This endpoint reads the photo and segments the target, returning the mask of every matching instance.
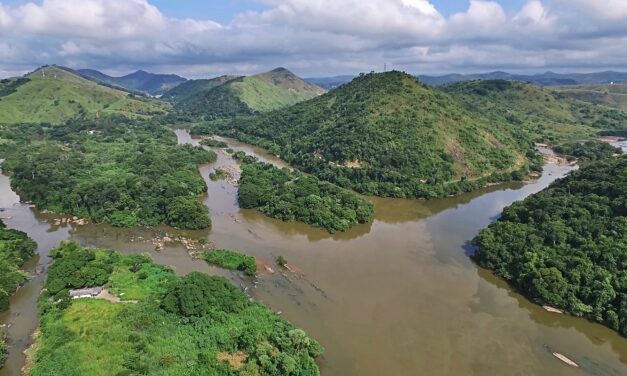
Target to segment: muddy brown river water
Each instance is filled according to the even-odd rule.
[[[373,223],[356,227],[345,233],[331,235],[303,224],[282,222],[268,218],[253,210],[239,210],[236,201],[237,188],[225,181],[211,182],[207,176],[214,168],[233,166],[235,161],[218,149],[218,162],[200,169],[210,189],[205,200],[211,211],[213,228],[206,231],[186,232],[164,227],[153,229],[119,229],[104,225],[54,226],[51,214],[43,214],[25,204],[11,191],[8,177],[0,175],[0,207],[7,226],[25,231],[39,243],[39,256],[26,266],[32,272],[47,266],[47,252],[62,239],[74,239],[87,246],[109,247],[126,252],[138,251],[151,253],[156,262],[173,266],[178,274],[200,271],[227,276],[253,296],[316,338],[327,350],[319,360],[322,375],[627,375],[627,339],[604,327],[582,319],[551,313],[528,301],[490,273],[477,267],[469,258],[469,242],[479,230],[497,218],[503,207],[540,190],[573,168],[547,164],[544,175],[534,183],[500,185],[457,197],[430,201],[371,198],[375,205],[375,219]],[[217,246],[241,251],[256,257],[273,268],[275,256],[284,256],[297,273],[261,273],[256,282],[192,259],[181,244],[167,244],[163,251],[155,252],[153,243],[141,241],[164,233],[195,238],[206,236]],[[14,295],[10,311],[0,315],[0,324],[6,324],[11,346],[10,359],[0,375],[18,375],[24,360],[22,352],[30,343],[30,335],[37,325],[36,301],[44,276],[40,273]],[[260,149],[228,139],[229,146],[281,166],[283,162]],[[555,358],[550,351],[560,352],[579,364],[582,368],[574,369]],[[184,129],[176,130],[180,143],[196,143]]]

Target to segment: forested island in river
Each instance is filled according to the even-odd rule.
[[[162,99],[119,87],[126,81],[101,79],[60,67],[43,67],[29,75],[0,82],[0,104],[16,108],[0,119],[0,153],[8,191],[23,201],[6,203],[6,226],[0,226],[0,308],[12,313],[0,319],[10,325],[21,306],[19,286],[33,285],[41,274],[42,293],[28,295],[38,302],[39,330],[28,352],[27,372],[31,375],[111,375],[132,374],[283,375],[415,373],[426,363],[435,375],[452,368],[460,374],[473,374],[476,361],[499,374],[516,365],[565,375],[564,365],[546,357],[546,341],[596,371],[603,365],[619,373],[626,368],[625,340],[610,330],[626,336],[625,235],[626,160],[615,147],[597,140],[599,136],[627,130],[627,115],[619,109],[593,105],[529,84],[499,80],[462,82],[433,88],[404,72],[369,73],[328,92],[281,68],[249,77],[230,75],[207,80],[153,77],[158,84],[141,84]],[[606,325],[600,328],[583,320],[549,319],[475,265],[463,252],[472,238],[477,251],[472,260],[501,277],[530,300]],[[467,351],[448,335],[453,332],[487,350],[497,341],[518,355],[501,363]],[[31,344],[29,338],[12,339],[9,327],[7,344],[0,342],[0,360],[8,354],[11,373],[22,366],[21,351]],[[547,165],[535,142],[543,142],[580,167]],[[38,251],[29,231],[41,238],[55,234],[70,241],[45,247],[35,267],[26,264]],[[44,104],[29,112],[20,104],[32,97]],[[464,354],[451,368],[449,352]],[[524,330],[534,333],[522,341],[514,334]],[[610,349],[597,345],[595,335],[608,341]],[[424,349],[429,343],[437,347],[437,356]],[[172,79],[179,86],[162,90]],[[484,329],[496,322],[498,331]]]

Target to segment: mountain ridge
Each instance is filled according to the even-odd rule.
[[[78,69],[77,72],[89,78],[122,88],[127,90],[144,92],[153,95],[159,95],[188,80],[175,74],[155,74],[142,70],[138,70],[132,73],[118,77],[108,75],[93,69]]]

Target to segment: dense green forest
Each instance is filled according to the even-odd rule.
[[[445,93],[422,84],[410,75],[398,72],[362,75],[350,83],[317,98],[259,116],[199,124],[192,129],[195,134],[223,134],[265,147],[300,169],[322,179],[365,194],[382,196],[428,198],[445,196],[473,190],[488,183],[524,178],[531,169],[540,170],[542,162],[534,151],[530,138],[516,127],[501,127],[472,114],[461,107]]]
[[[222,249],[216,249],[210,251],[204,252],[203,256],[204,260],[211,264],[213,264],[227,269],[243,271],[246,274],[253,277],[257,271],[256,262],[254,257],[244,255],[240,253]]]
[[[25,233],[15,230],[7,229],[4,223],[0,219],[0,312],[9,308],[9,297],[27,278],[26,274],[20,269],[24,262],[33,256],[37,246],[35,242],[29,238]],[[8,348],[3,335],[0,331],[0,368],[2,368],[6,360],[8,353]]]
[[[466,109],[495,123],[505,127],[517,128],[525,132],[535,141],[555,144],[567,141],[586,139],[602,130],[627,129],[627,113],[614,109],[602,106],[598,106],[572,99],[544,88],[521,82],[497,80],[461,82],[443,86],[442,90],[446,92],[461,103]]]
[[[113,251],[83,249],[75,243],[64,243],[51,254],[54,259],[39,305],[41,317],[41,334],[36,341],[33,367],[29,375],[100,376],[141,375],[319,375],[318,368],[314,360],[323,350],[319,344],[266,307],[252,301],[225,278],[193,273],[179,278],[170,269],[152,263],[148,257],[139,255],[122,255]],[[137,304],[127,304],[95,299],[70,299],[67,288],[102,285],[109,290]]]
[[[268,216],[286,221],[297,220],[313,226],[323,228],[332,233],[338,231],[346,231],[356,224],[370,222],[374,216],[373,205],[351,192],[322,181],[315,177],[305,175],[300,172],[286,168],[280,169],[270,164],[256,161],[253,157],[248,156],[243,158],[238,200],[240,207],[246,209],[255,208]]]
[[[24,262],[32,257],[36,249],[36,243],[32,240],[23,232],[15,230],[7,229],[4,223],[0,219],[0,312],[6,310],[9,305],[9,297],[17,288],[22,283],[26,280],[26,276],[20,269]]]
[[[622,154],[622,149],[604,142],[591,140],[592,141],[565,143],[554,148],[554,151],[559,154],[565,155],[570,158],[582,161],[587,161],[603,159],[617,155]]]
[[[586,317],[627,335],[627,157],[603,159],[584,165],[581,169],[562,179],[555,182],[545,190],[505,209],[500,219],[481,232],[474,242],[477,247],[475,258],[480,265],[490,269],[519,289],[530,298],[561,308],[574,315]]]
[[[122,117],[108,117],[95,120],[74,120],[59,126],[17,125],[0,129],[0,137],[15,142],[2,168],[11,175],[12,187],[25,198],[34,202],[39,208],[74,215],[97,222],[106,222],[117,226],[154,225],[165,223],[175,227],[190,229],[208,228],[210,224],[207,208],[201,203],[199,195],[207,191],[207,186],[196,168],[200,164],[216,161],[217,155],[213,152],[189,145],[177,145],[175,134],[165,127],[146,121],[132,120]]]

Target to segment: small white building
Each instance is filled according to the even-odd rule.
[[[72,299],[87,298],[94,298],[96,297],[102,292],[103,288],[102,286],[98,286],[94,287],[81,289],[69,290],[69,294]]]

